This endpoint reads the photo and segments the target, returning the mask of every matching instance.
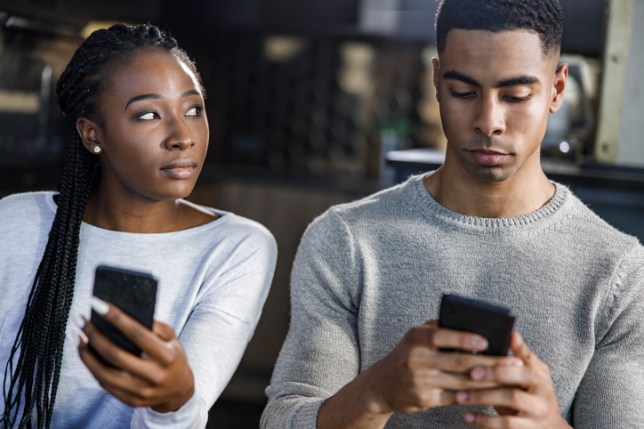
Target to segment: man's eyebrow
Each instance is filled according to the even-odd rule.
[[[458,80],[473,86],[482,87],[480,83],[474,79],[457,71],[453,70],[448,70],[443,74],[443,78],[453,80]]]
[[[522,85],[526,85],[536,83],[540,83],[540,81],[537,77],[526,75],[522,75],[502,80],[498,82],[496,86],[497,88],[504,87]]]
[[[537,77],[526,75],[521,75],[499,81],[495,84],[495,88],[509,87],[513,86],[539,83],[540,81]],[[473,86],[479,87],[483,86],[478,81],[460,72],[453,70],[449,70],[442,75],[446,79],[458,80]]]
[[[160,94],[154,93],[149,94],[144,94],[135,96],[128,100],[124,109],[127,110],[128,106],[133,103],[139,101],[149,99],[159,99],[164,98]],[[182,93],[181,97],[185,97],[195,95],[200,95],[199,91],[195,89],[191,89]]]

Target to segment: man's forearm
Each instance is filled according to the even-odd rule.
[[[377,364],[359,375],[352,381],[323,403],[317,416],[317,429],[382,429],[394,412],[382,412],[381,407],[375,393],[373,380],[371,377]]]

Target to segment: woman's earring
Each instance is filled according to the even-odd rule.
[[[93,150],[94,154],[98,155],[99,154],[100,154],[102,150],[100,146],[96,145],[98,146],[95,146]]]

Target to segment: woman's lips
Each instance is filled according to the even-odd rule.
[[[172,162],[161,168],[162,174],[174,179],[187,179],[192,177],[196,173],[197,167],[197,163],[192,160],[178,160]]]
[[[479,165],[487,167],[492,167],[497,166],[503,162],[505,158],[509,156],[508,154],[493,151],[485,150],[473,150],[469,152],[471,152],[475,160]]]

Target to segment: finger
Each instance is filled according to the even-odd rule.
[[[424,391],[421,387],[416,389],[408,390],[397,395],[395,399],[396,404],[395,407],[398,411],[406,413],[415,413],[431,407],[452,405],[456,404],[455,393],[454,391],[445,389],[432,389],[428,391]]]
[[[482,405],[500,407],[513,410],[519,413],[533,414],[534,412],[538,412],[541,407],[538,398],[521,389],[515,388],[492,388],[494,389],[476,390],[465,390],[456,392],[456,400],[458,404],[465,405]]]
[[[510,344],[511,350],[513,355],[523,360],[526,364],[530,364],[535,357],[531,350],[523,340],[520,334],[513,331]]]
[[[173,328],[169,325],[158,321],[154,321],[152,330],[163,340],[167,342],[177,338]]]
[[[114,344],[90,322],[85,326],[85,332],[93,349],[107,362],[113,366],[127,373],[132,377],[150,385],[157,386],[163,383],[167,375],[163,368],[168,368],[180,358],[185,360],[185,354],[182,346],[172,331],[171,335],[168,331],[169,327],[165,328],[161,327],[164,335],[173,336],[173,340],[165,342],[150,331],[150,335],[155,336],[155,341],[143,344],[141,357],[136,356]],[[124,383],[113,378],[98,374],[104,374],[105,365],[94,356],[93,362],[86,364],[90,369],[99,382],[108,383],[126,389]],[[119,311],[113,307],[110,311]],[[134,389],[138,388],[137,384]]]
[[[484,389],[488,388],[499,387],[498,383],[482,381],[474,381],[467,375],[449,373],[443,371],[431,370],[423,373],[418,373],[417,375],[419,384],[429,386],[436,388],[454,391],[469,389]]]
[[[551,380],[551,375],[549,366],[534,353],[518,333],[514,332],[511,341],[511,348],[513,355],[524,361],[525,365],[533,370],[531,376],[530,385],[535,385],[540,383],[544,380]]]
[[[131,366],[134,361],[139,358],[118,346],[114,343],[109,338],[96,328],[96,327],[93,323],[89,322],[84,327],[82,332],[85,334],[92,349],[97,353],[108,363],[117,368],[125,368]]]
[[[111,304],[103,302],[106,306],[97,305],[97,299],[93,297],[92,307],[101,317],[116,328],[127,338],[142,350],[144,350],[148,347],[162,346],[163,341],[157,335],[117,307]]]
[[[493,381],[491,380],[485,380],[481,378],[477,379],[471,377],[471,371],[477,368],[485,368],[499,366],[505,366],[512,365],[513,357],[504,357],[479,355],[475,355],[464,353],[434,352],[428,360],[428,367],[434,368],[453,373],[460,373],[468,375],[472,380],[479,381]]]
[[[116,386],[131,386],[131,389],[135,390],[139,389],[138,382],[135,387],[133,378],[125,372],[113,367],[108,366],[96,356],[94,352],[90,349],[89,344],[82,343],[78,346],[80,358],[101,386],[112,388]],[[127,380],[123,382],[118,381],[119,378],[127,378]]]
[[[108,391],[113,394],[118,391],[121,399],[129,398],[127,403],[133,405],[132,400],[145,398],[149,399],[154,398],[154,390],[147,380],[137,376],[132,372],[125,371],[107,366],[99,359],[98,359],[86,343],[79,346],[79,351],[81,359],[101,386]]]
[[[467,373],[477,366],[485,367],[499,365],[506,365],[518,360],[517,358],[510,356],[497,356],[481,355],[459,352],[437,351],[427,346],[425,332],[410,330],[404,340],[409,348],[408,355],[408,361],[406,365],[408,369],[437,369],[453,373],[459,373],[463,374]]]
[[[86,365],[92,374],[99,368],[102,366],[104,366],[90,349],[88,343],[81,338],[81,340],[78,345],[78,350],[81,361]]]
[[[453,349],[470,352],[477,352],[484,351],[488,346],[487,340],[482,336],[472,333],[443,328],[427,326],[426,331],[428,338],[427,342],[429,343],[432,348]]]
[[[522,417],[512,416],[493,416],[467,413],[464,418],[467,424],[471,425],[471,426],[483,429],[505,429],[509,428],[518,429],[528,429],[533,427],[528,419]]]
[[[153,406],[158,405],[163,402],[163,398],[157,394],[153,389],[145,388],[140,388],[136,390],[122,388],[114,386],[109,386],[105,389],[112,395],[126,404],[134,407]]]
[[[478,381],[485,381],[495,383],[499,385],[510,386],[515,386],[527,389],[535,383],[536,374],[534,369],[523,365],[523,361],[517,360],[509,363],[486,367],[476,367],[471,370],[469,374],[472,379]]]

